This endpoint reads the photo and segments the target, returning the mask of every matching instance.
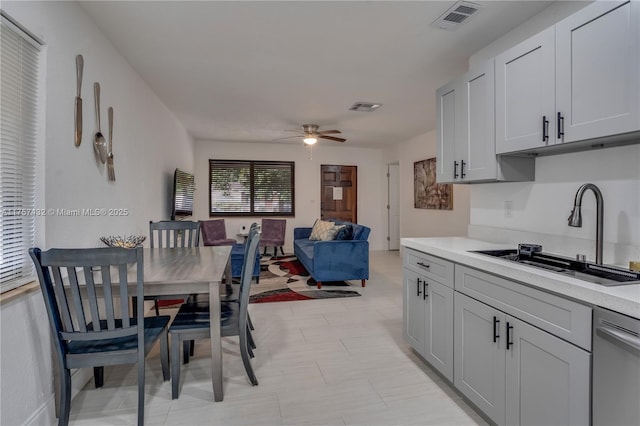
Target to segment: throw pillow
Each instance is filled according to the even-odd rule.
[[[315,221],[309,240],[324,241],[333,240],[337,231],[333,222],[324,221],[319,219]]]
[[[353,236],[353,229],[351,225],[342,225],[337,228],[340,228],[337,233],[335,237],[336,240],[352,240]]]

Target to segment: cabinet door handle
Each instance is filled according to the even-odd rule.
[[[465,175],[464,168],[465,164],[464,160],[461,160],[461,177],[462,179],[465,178],[466,174]]]
[[[509,350],[510,346],[514,345],[513,344],[512,335],[513,326],[508,322],[505,324],[507,325],[506,330],[506,350]]]
[[[431,266],[422,262],[417,262],[417,266],[418,265],[427,269],[431,268],[429,267]]]
[[[548,142],[549,138],[548,129],[549,131],[549,121],[545,115],[542,119],[542,130],[543,128],[542,137],[542,141],[544,142]]]
[[[428,288],[428,284],[426,280],[424,280],[423,283],[423,301],[424,299],[425,301],[428,296],[427,292]]]
[[[557,114],[557,138],[560,139],[564,136],[564,118],[559,111]]]
[[[420,278],[417,278],[417,296],[418,298],[421,294],[420,287],[421,282]]]
[[[458,177],[457,166],[458,168],[458,162],[456,161],[454,161],[454,176],[453,174],[454,179],[457,179]]]
[[[500,336],[498,333],[499,333],[499,326],[500,320],[495,316],[493,316],[493,341],[494,343],[497,342],[497,341]]]

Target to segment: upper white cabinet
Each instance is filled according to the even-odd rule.
[[[496,160],[494,144],[495,137],[494,126],[494,62],[492,60],[465,74],[462,79],[462,95],[460,99],[462,110],[460,125],[459,139],[456,144],[456,158],[460,166],[460,178],[464,180],[475,180],[496,179]]]
[[[559,141],[568,142],[594,138],[640,130],[640,12],[640,1],[627,2],[597,2],[562,21],[556,25],[556,108],[560,118],[560,127],[556,133]]]
[[[457,170],[454,170],[454,163],[460,160],[456,160],[456,135],[461,118],[459,116],[461,112],[461,104],[459,99],[461,95],[460,85],[458,81],[454,81],[438,89],[436,93],[436,105],[438,121],[437,124],[437,150],[436,173],[436,180],[439,182],[451,181],[459,177],[459,172],[457,162],[455,165]]]
[[[603,1],[588,6],[548,29],[497,56],[496,60],[496,152],[500,154],[535,149],[558,144],[602,138],[640,131],[640,5],[638,1],[615,2]]]
[[[550,28],[497,56],[496,60],[496,153],[501,153],[546,146],[555,142],[555,138],[549,136],[555,132],[555,109],[554,28]]]
[[[463,77],[444,86],[437,91],[438,132],[437,138],[437,181],[443,183],[463,183],[498,180],[511,180],[515,181],[532,180],[534,175],[534,165],[532,159],[512,158],[500,159],[496,157],[495,146],[495,88],[494,61],[490,60],[466,73]]]

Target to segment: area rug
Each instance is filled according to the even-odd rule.
[[[322,289],[317,289],[316,283],[303,266],[295,256],[286,256],[273,257],[263,256],[261,260],[261,270],[259,283],[252,283],[250,295],[250,303],[259,303],[306,300],[361,296],[359,292],[353,290],[349,283],[344,281],[328,282],[322,282]]]

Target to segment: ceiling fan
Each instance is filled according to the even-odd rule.
[[[338,134],[343,133],[339,130],[329,130],[319,131],[319,126],[316,124],[305,124],[301,126],[303,131],[297,135],[278,139],[285,139],[298,137],[302,137],[305,144],[310,145],[314,145],[319,139],[323,139],[332,140],[338,142],[345,142],[346,139],[328,135],[333,134]]]

